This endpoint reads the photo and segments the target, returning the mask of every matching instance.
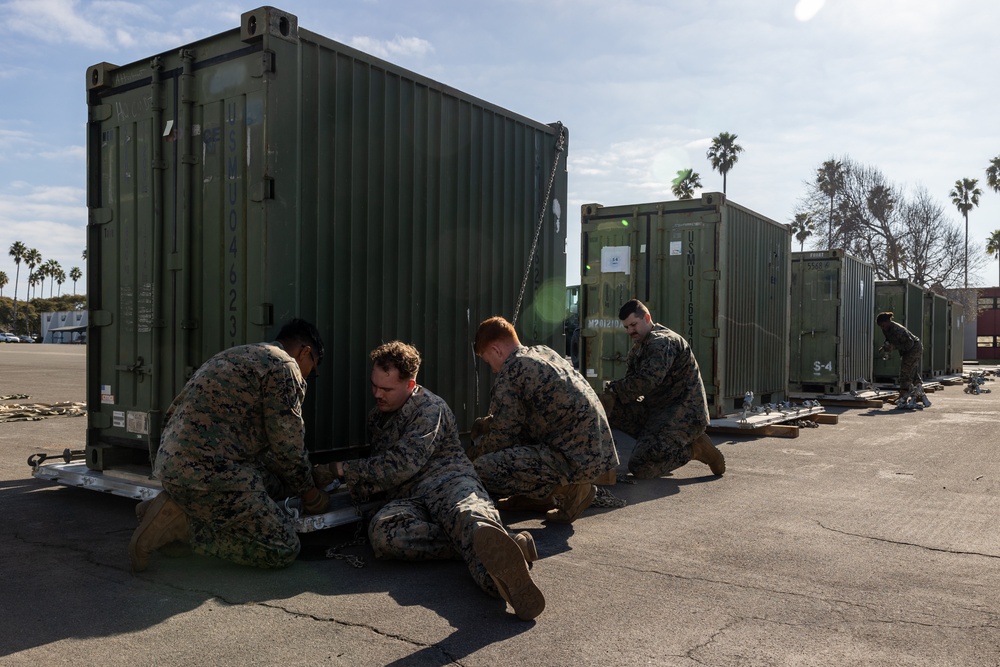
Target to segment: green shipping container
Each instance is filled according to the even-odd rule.
[[[787,401],[790,261],[790,228],[727,200],[723,193],[705,193],[698,199],[616,206],[590,204],[582,206],[581,346],[579,367],[595,388],[600,389],[605,381],[622,377],[631,343],[617,316],[623,302],[637,297],[648,305],[655,320],[687,338],[699,363],[713,420],[741,410],[746,391],[754,391],[754,405]]]
[[[880,280],[875,282],[875,311],[872,316],[873,322],[878,313],[892,311],[894,320],[916,335],[921,337],[923,330],[924,291],[920,286],[903,279],[896,280]],[[898,381],[900,366],[900,357],[896,350],[886,359],[882,359],[881,355],[875,355],[873,373],[875,381],[894,383]],[[886,341],[882,330],[875,325],[873,341],[875,351]]]
[[[947,300],[948,321],[947,344],[947,364],[946,373],[961,374],[964,369],[965,314],[963,305],[955,301]]]
[[[789,388],[793,392],[837,395],[863,389],[871,381],[873,360],[871,349],[874,324],[874,270],[872,266],[847,254],[842,249],[791,253],[791,308]]]
[[[925,379],[943,374],[947,367],[949,314],[946,297],[927,290],[924,294],[924,322],[922,339],[923,351],[922,374]]]
[[[449,401],[463,430],[487,410],[492,377],[470,348],[478,321],[498,313],[512,319],[520,303],[517,327],[524,341],[564,348],[565,276],[566,129],[536,122],[298,27],[296,16],[267,6],[243,14],[239,28],[130,65],[99,64],[87,69],[88,131],[88,271],[90,312],[87,387],[88,415],[87,462],[94,469],[143,460],[157,447],[164,412],[192,372],[211,355],[230,346],[273,339],[282,323],[295,316],[315,322],[324,336],[327,350],[319,379],[311,381],[304,412],[311,450],[338,457],[365,444],[365,417],[371,406],[368,351],[393,338],[413,343],[424,355],[419,382]]]

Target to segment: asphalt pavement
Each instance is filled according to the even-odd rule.
[[[536,514],[506,513],[510,528],[532,531],[541,554],[531,573],[547,599],[546,609],[534,622],[520,622],[502,602],[482,594],[458,561],[418,563],[375,560],[366,544],[342,549],[367,561],[361,569],[324,556],[328,547],[352,541],[353,526],[307,534],[301,559],[284,571],[259,571],[199,556],[175,559],[155,556],[147,572],[131,574],[125,549],[136,524],[133,500],[36,480],[26,462],[32,454],[83,447],[86,417],[57,417],[35,421],[0,423],[0,591],[0,665],[350,665],[354,666],[617,665],[1000,665],[1000,382],[990,382],[991,393],[971,396],[955,385],[929,395],[934,406],[922,411],[827,407],[838,423],[802,429],[796,438],[713,436],[728,461],[725,477],[712,477],[705,465],[693,461],[665,478],[609,487],[626,507],[589,510],[572,525],[546,525]],[[84,346],[0,345],[0,395],[29,394],[22,402],[83,401],[85,381]],[[623,473],[631,444],[624,436],[619,442]]]

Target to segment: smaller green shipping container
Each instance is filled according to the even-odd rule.
[[[947,339],[947,353],[948,365],[945,372],[962,374],[964,365],[965,312],[963,305],[948,299],[947,305],[949,325]]]
[[[875,282],[875,311],[872,316],[873,322],[878,313],[892,311],[894,320],[916,335],[922,336],[924,321],[924,290],[920,286],[903,279],[896,280],[881,280]],[[900,359],[898,352],[893,352],[888,359],[882,359],[881,354],[874,357],[873,373],[876,382],[895,382],[899,379]],[[884,343],[885,338],[880,328],[874,326],[873,353]]]
[[[741,410],[746,391],[754,392],[754,405],[787,401],[788,380],[790,249],[790,228],[729,201],[723,193],[705,193],[698,199],[615,206],[588,204],[582,207],[581,345],[580,370],[598,391],[605,381],[622,377],[631,343],[617,316],[622,303],[637,297],[649,306],[653,319],[687,338],[699,363],[713,420]]]
[[[942,375],[947,367],[949,315],[946,297],[927,290],[924,295],[923,333],[921,337],[923,347],[922,376],[926,378]]]
[[[874,326],[874,270],[872,266],[846,254],[842,249],[793,253],[791,257],[791,310],[789,387],[792,392],[836,395],[862,389],[872,377],[873,357],[871,347]]]

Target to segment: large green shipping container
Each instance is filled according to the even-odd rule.
[[[631,342],[617,316],[622,303],[636,297],[648,305],[655,320],[687,338],[699,363],[713,420],[741,410],[746,391],[754,392],[754,406],[788,399],[790,244],[790,228],[727,200],[723,193],[705,193],[698,199],[614,206],[587,204],[582,207],[581,345],[580,369],[595,388],[600,389],[605,381],[622,377]]]
[[[892,312],[894,320],[919,337],[922,333],[924,324],[924,291],[920,286],[903,279],[896,280],[876,280],[875,285],[875,311],[872,316],[873,320],[880,312]],[[886,359],[882,359],[881,355],[874,356],[873,373],[875,381],[895,383],[899,378],[900,358],[896,350]],[[873,328],[874,333],[873,342],[875,351],[886,341],[882,330],[877,326]]]
[[[863,389],[872,378],[873,358],[871,348],[874,324],[874,268],[839,249],[791,253],[791,308],[789,386],[792,392],[836,395]]]
[[[564,349],[565,275],[566,130],[559,124],[542,124],[298,27],[297,16],[266,6],[242,15],[240,27],[124,67],[101,63],[87,69],[88,131],[88,263],[89,311],[87,463],[93,470],[146,459],[157,446],[164,412],[192,372],[211,355],[230,346],[273,339],[282,323],[295,316],[315,322],[324,336],[327,350],[319,378],[311,381],[304,410],[310,449],[333,459],[364,446],[365,417],[371,406],[368,351],[393,338],[413,343],[424,355],[419,382],[449,401],[463,430],[488,409],[492,377],[470,347],[479,320],[497,314],[514,317],[523,340]]]

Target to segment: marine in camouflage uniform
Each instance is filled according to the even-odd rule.
[[[454,414],[443,399],[414,382],[420,354],[411,346],[393,340],[372,352],[374,363],[372,385],[377,404],[367,420],[371,454],[366,458],[335,463],[335,474],[343,478],[353,497],[360,502],[382,492],[389,501],[375,513],[368,527],[368,537],[377,558],[404,560],[463,559],[476,583],[489,594],[510,601],[521,618],[530,619],[542,611],[544,600],[527,573],[524,532],[517,540],[511,539],[459,440]],[[514,578],[507,578],[502,591],[484,561],[482,541],[478,550],[476,534],[484,527],[493,531],[515,555],[521,569]],[[415,360],[411,368],[400,370],[402,365],[383,361],[402,357]]]
[[[636,443],[628,464],[629,471],[637,478],[646,479],[663,475],[695,459],[709,464],[714,474],[721,475],[725,471],[724,459],[708,438],[705,431],[710,421],[706,395],[698,364],[689,344],[682,336],[662,325],[652,322],[649,312],[639,300],[631,300],[621,309],[620,316],[634,343],[627,356],[625,377],[608,383],[603,399],[609,408],[610,425],[636,438]]]
[[[920,374],[923,350],[921,340],[902,325],[892,319],[893,312],[886,312],[878,315],[877,323],[884,333],[885,341],[882,349],[887,352],[898,349],[900,356],[900,371],[898,379],[901,397],[906,395],[914,385],[922,387],[922,381]]]
[[[239,346],[217,353],[196,371],[167,411],[154,471],[167,493],[187,517],[191,550],[195,552],[261,568],[279,568],[293,563],[301,547],[292,519],[279,507],[268,492],[269,481],[277,480],[284,495],[303,496],[315,488],[305,446],[302,405],[307,385],[302,373],[319,364],[310,347],[297,343],[273,342]]]
[[[587,381],[561,356],[549,347],[518,345],[511,350],[497,373],[490,408],[489,430],[470,449],[476,470],[492,495],[501,498],[517,495],[538,499],[549,497],[557,486],[590,482],[618,465],[618,456],[603,405]]]

